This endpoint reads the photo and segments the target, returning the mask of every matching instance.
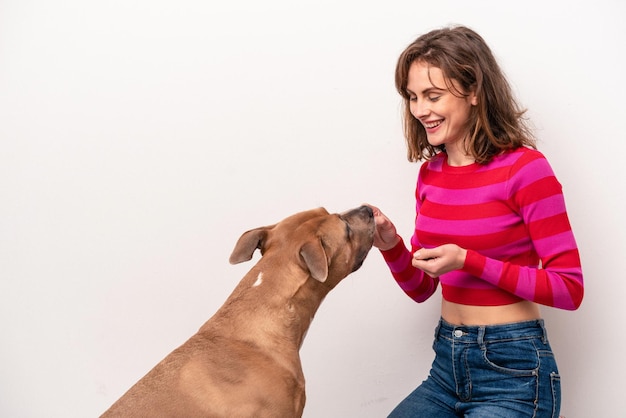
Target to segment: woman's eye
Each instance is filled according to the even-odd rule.
[[[409,99],[409,101],[417,101],[417,97],[413,96],[410,96]]]
[[[441,96],[439,95],[435,95],[437,96],[429,96],[429,100],[432,102],[435,102],[439,100]]]

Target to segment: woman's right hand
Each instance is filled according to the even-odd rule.
[[[376,229],[374,235],[373,245],[381,250],[388,250],[394,247],[400,240],[394,225],[380,210],[380,209],[372,205],[366,204],[368,206],[372,209],[374,216]]]

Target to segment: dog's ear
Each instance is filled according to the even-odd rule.
[[[328,277],[328,263],[326,254],[320,240],[306,242],[301,249],[300,253],[306,264],[313,278],[323,283]]]
[[[263,241],[266,239],[268,233],[269,227],[261,227],[245,232],[238,240],[230,256],[229,261],[232,264],[237,264],[251,259],[255,250],[262,248]]]

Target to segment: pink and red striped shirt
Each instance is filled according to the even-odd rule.
[[[410,253],[401,239],[394,248],[381,252],[399,286],[415,301],[422,302],[434,293],[440,280],[444,299],[461,304],[484,306],[504,305],[526,300],[563,309],[574,310],[580,306],[583,296],[583,279],[579,253],[567,214],[561,186],[544,156],[538,151],[527,148],[519,148],[499,155],[486,165],[475,164],[461,167],[448,166],[445,153],[441,153],[421,166],[416,189],[416,223]],[[441,275],[438,279],[432,278],[411,265],[412,254],[420,248],[431,248],[450,242],[468,250],[464,268]]]

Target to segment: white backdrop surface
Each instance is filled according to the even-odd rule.
[[[623,264],[625,225],[623,217],[625,141],[624,129],[626,2],[603,0],[594,2],[406,1],[250,1],[150,0],[85,2],[80,0],[0,0],[0,401],[0,417],[96,417],[170,351],[186,340],[221,304],[251,263],[231,267],[227,259],[237,238],[245,230],[277,221],[295,212],[319,206],[338,212],[368,202],[380,206],[394,221],[407,241],[412,232],[414,183],[419,165],[407,163],[400,122],[400,98],[393,89],[393,71],[398,53],[419,34],[454,22],[476,29],[491,45],[535,124],[540,143],[564,187],[571,221],[581,250],[587,295],[578,312],[542,309],[563,376],[563,414],[569,418],[626,417],[623,406],[624,293]],[[361,269],[342,282],[322,304],[302,349],[308,399],[304,417],[383,417],[426,376],[432,357],[430,346],[439,308],[439,292],[425,304],[415,304],[395,285],[378,251],[372,252]]]

